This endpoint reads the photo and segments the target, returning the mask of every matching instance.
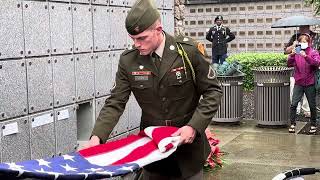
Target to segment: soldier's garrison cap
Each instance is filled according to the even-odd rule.
[[[217,16],[216,17],[214,21],[216,22],[217,20],[221,20],[222,22],[223,18],[221,15],[219,15]]]
[[[129,12],[126,18],[125,23],[126,28],[129,34],[134,35],[140,34],[142,32],[148,28],[155,23],[156,20],[160,18],[160,14],[155,5],[154,1],[152,0],[137,0]]]

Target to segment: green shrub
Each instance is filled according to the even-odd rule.
[[[252,68],[256,67],[267,66],[286,66],[287,56],[282,53],[238,53],[240,54],[235,54],[231,55],[226,59],[229,63],[234,61],[237,60],[243,67],[242,72],[245,73],[244,82],[243,81],[244,89],[247,90],[253,90],[254,86],[254,80],[253,75]]]

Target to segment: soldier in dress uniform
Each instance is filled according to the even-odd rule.
[[[206,136],[204,132],[218,108],[222,94],[221,88],[215,76],[214,71],[209,64],[204,58],[194,41],[186,37],[182,37],[176,38],[163,31],[160,15],[152,0],[138,0],[131,9],[127,15],[125,23],[126,29],[134,43],[134,47],[129,50],[125,50],[120,57],[115,83],[110,96],[106,101],[98,117],[93,130],[92,135],[86,147],[94,146],[106,142],[112,130],[117,123],[124,110],[129,97],[132,92],[142,110],[142,114],[140,128],[143,129],[150,126],[175,126],[180,128],[173,136],[180,136],[180,145],[175,152],[167,158],[148,165],[143,168],[143,179],[146,180],[186,179],[191,180],[201,180],[203,175],[202,170],[203,166],[210,150]],[[184,63],[180,52],[177,48],[183,48],[191,61],[192,67]]]
[[[223,17],[220,15],[218,15],[215,19],[215,25],[209,29],[208,34],[207,32],[206,39],[211,42],[212,42],[212,63],[216,63],[221,64],[224,62],[227,57],[227,43],[235,39],[235,35],[232,32],[231,33],[229,28],[223,25],[222,26],[223,21]]]

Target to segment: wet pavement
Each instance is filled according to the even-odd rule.
[[[214,172],[209,172],[205,173],[205,180],[270,180],[278,174],[286,170],[305,167],[313,167],[320,168],[320,137],[316,135],[289,134],[287,128],[276,129],[266,128],[258,128],[253,120],[244,120],[238,125],[215,124],[210,126],[212,131],[220,141],[220,147],[222,151],[226,153],[223,158],[226,162],[223,168]],[[304,179],[309,180],[320,180],[320,174],[314,175],[304,176]],[[306,122],[298,122],[296,132],[299,132],[306,124]]]

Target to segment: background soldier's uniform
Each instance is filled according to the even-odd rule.
[[[222,64],[225,59],[227,56],[227,43],[235,39],[235,35],[232,33],[228,27],[221,25],[222,26],[215,25],[214,26],[210,28],[206,36],[206,39],[211,42],[212,42],[212,63],[218,63]]]
[[[186,178],[192,176],[201,170],[210,150],[209,145],[204,132],[218,108],[222,94],[221,88],[216,77],[208,76],[212,70],[207,62],[190,39],[186,38],[177,39],[165,33],[165,45],[159,70],[156,67],[150,55],[141,55],[137,49],[127,50],[121,55],[116,76],[116,84],[100,113],[95,125],[92,135],[97,135],[104,143],[118,121],[124,110],[130,94],[132,91],[142,111],[141,124],[141,129],[151,126],[162,126],[169,125],[180,127],[187,125],[193,127],[196,131],[196,136],[192,144],[184,144],[177,148],[177,151],[167,158],[144,167],[148,172],[157,173],[166,176],[173,176]],[[180,43],[189,56],[196,75],[196,81],[193,81],[190,67],[187,64],[185,67],[183,61],[177,50],[177,43]],[[135,27],[126,21],[127,30],[130,34],[144,31],[140,26]],[[142,8],[136,13],[141,13]],[[201,95],[203,95],[201,100],[199,101]],[[131,11],[135,10],[134,6]]]

